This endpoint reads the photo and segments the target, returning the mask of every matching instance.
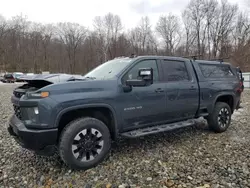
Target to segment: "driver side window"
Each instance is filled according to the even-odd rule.
[[[152,68],[153,70],[153,80],[154,82],[159,80],[159,76],[158,71],[156,60],[143,60],[138,63],[133,67],[124,75],[122,79],[122,83],[124,83],[127,81],[125,80],[137,79],[138,77],[138,72],[140,68]]]

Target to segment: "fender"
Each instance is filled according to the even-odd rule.
[[[84,109],[94,107],[104,107],[109,109],[112,113],[114,120],[114,129],[115,127],[114,134],[115,132],[114,138],[117,138],[118,134],[118,126],[116,113],[114,109],[111,105],[103,103],[95,103],[93,104],[87,104],[74,106],[65,108],[58,113],[56,117],[55,124],[57,128],[59,124],[59,122],[60,120],[63,115],[68,112],[74,110],[80,109]]]
[[[216,96],[212,104],[212,109],[213,109],[218,98],[222,96],[229,95],[233,97],[233,109],[235,109],[236,103],[235,105],[236,99],[235,94],[231,92],[221,92],[217,95]]]

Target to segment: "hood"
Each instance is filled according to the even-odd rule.
[[[48,85],[60,83],[64,83],[70,81],[82,80],[86,80],[83,76],[79,75],[67,74],[37,74],[33,75],[24,75],[18,78],[28,83],[29,87],[41,88],[46,86]]]
[[[98,93],[102,92],[103,93],[112,91],[117,89],[117,87],[115,87],[117,84],[117,79],[103,80],[99,80],[85,79],[85,80],[69,82],[64,82],[56,84],[52,84],[48,85],[45,87],[41,88],[40,92],[41,91],[47,91],[51,93],[56,95],[59,94],[64,94],[66,97],[66,94],[71,94],[73,93],[83,95],[83,93]],[[92,96],[87,96],[90,97]]]
[[[26,75],[19,77],[23,80],[27,82],[34,81],[45,81],[51,83],[49,84],[64,82],[76,80],[80,79],[80,80],[84,79],[84,77],[80,75],[63,74],[44,74],[46,75],[40,74],[37,74],[33,75]]]
[[[48,74],[44,75],[42,74],[39,74],[35,75],[26,75],[21,77],[21,80],[25,81],[26,83],[23,85],[16,88],[15,87],[14,94],[15,96],[19,98],[25,93],[29,91],[36,91],[47,86],[58,85],[66,83],[72,81],[70,82],[77,81],[87,81],[85,80],[87,79],[80,75],[61,74]],[[21,94],[21,95],[18,94],[22,93]]]
[[[25,75],[20,77],[23,81],[28,82],[30,84],[36,83],[36,84],[40,83],[42,85],[47,85],[52,84],[65,82],[70,81],[80,80],[84,80],[84,77],[80,75],[62,74],[36,74],[34,75]]]

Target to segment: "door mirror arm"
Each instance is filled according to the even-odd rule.
[[[127,85],[123,85],[122,87],[124,92],[127,93],[132,91],[132,86]]]

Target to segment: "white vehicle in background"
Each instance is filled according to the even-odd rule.
[[[47,75],[51,73],[49,71],[45,71],[40,74],[45,75]]]
[[[19,78],[24,75],[22,72],[13,72],[13,75],[15,82],[20,82],[23,81]]]
[[[23,75],[19,77],[19,81],[24,82],[24,81],[27,77],[31,77],[35,75],[34,73],[27,73],[23,74]]]
[[[26,76],[33,76],[35,74],[33,73],[27,73]]]

